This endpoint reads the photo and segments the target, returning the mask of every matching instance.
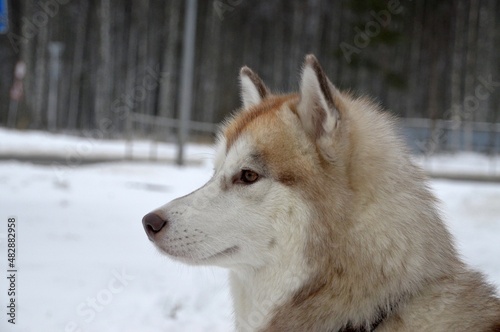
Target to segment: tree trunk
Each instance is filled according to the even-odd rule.
[[[73,57],[71,75],[70,96],[67,126],[70,129],[76,129],[77,125],[78,115],[80,107],[80,96],[82,73],[84,57],[84,50],[86,43],[86,31],[88,23],[88,1],[83,1],[79,3],[80,9],[79,7],[80,14],[77,21],[77,27],[75,39],[75,44]]]
[[[471,151],[473,146],[473,132],[472,121],[474,121],[476,117],[476,113],[479,107],[479,101],[475,96],[474,86],[476,79],[476,60],[477,38],[477,23],[479,11],[479,1],[471,1],[470,3],[468,19],[467,40],[466,66],[465,75],[465,94],[466,98],[463,103],[465,109],[464,138],[465,149]],[[472,99],[474,102],[471,104]]]
[[[169,75],[160,82],[159,99],[159,115],[169,118],[173,118],[175,115],[175,106],[177,101],[176,94],[177,96],[178,58],[179,54],[178,47],[180,33],[179,29],[180,19],[182,15],[181,7],[182,3],[180,0],[173,0],[165,4],[165,18],[166,40],[164,41],[164,45],[161,69]]]
[[[47,56],[48,34],[48,25],[44,25],[39,28],[39,31],[37,36],[36,55],[34,60],[35,64],[34,93],[33,108],[33,118],[32,127],[39,128],[44,125],[43,117],[46,111],[47,79],[47,73],[46,68],[48,67]]]
[[[95,86],[95,120],[97,126],[103,126],[107,116],[111,109],[110,104],[110,100],[112,88],[111,75],[111,45],[110,38],[111,22],[112,18],[110,14],[110,0],[101,0],[100,3],[98,12],[99,32],[98,57],[97,80]]]

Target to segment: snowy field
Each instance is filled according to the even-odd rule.
[[[6,240],[7,218],[16,217],[17,226],[18,307],[15,327],[6,322],[7,288],[5,276],[0,283],[1,331],[60,331],[109,332],[210,331],[232,331],[232,315],[225,270],[215,268],[195,268],[176,263],[157,253],[147,239],[141,224],[141,217],[150,210],[200,186],[210,177],[212,170],[210,159],[213,150],[203,146],[189,146],[187,156],[198,164],[182,168],[165,163],[131,162],[114,162],[80,165],[60,163],[56,166],[6,160],[0,162],[0,217],[3,221],[0,228],[0,267],[4,276],[7,270]],[[442,208],[460,251],[467,262],[484,272],[492,283],[500,287],[500,184],[433,180],[432,186],[443,203]],[[11,154],[20,151],[28,156],[30,152],[72,154],[82,158],[95,154],[110,155],[123,153],[123,142],[100,143],[83,139],[70,138],[38,133],[25,134],[0,129],[0,154]],[[164,145],[159,150],[166,159],[173,158],[175,151],[174,146]],[[469,165],[480,164],[480,156],[461,156]],[[147,144],[139,145],[139,153],[147,154]],[[453,158],[445,161],[453,164]]]

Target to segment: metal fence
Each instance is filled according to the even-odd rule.
[[[445,152],[472,151],[491,155],[500,153],[500,123],[470,122],[464,122],[460,123],[452,120],[437,120],[413,118],[401,119],[402,130],[412,151],[417,154],[423,154],[427,155]]]
[[[177,133],[176,146],[177,144],[177,154],[176,163],[180,165],[184,165],[186,160],[183,152],[187,137],[188,139],[192,130],[212,137],[217,131],[218,125],[213,123],[193,121],[185,119],[168,118],[130,112],[126,118],[126,134],[127,138],[126,159],[133,159],[133,138],[137,136],[134,131],[135,124],[152,127],[155,129],[149,131],[154,133],[148,137],[151,141],[150,152],[150,160],[156,160],[156,143],[159,141],[164,141],[166,140],[157,134],[159,126],[161,132],[173,134],[173,133]],[[181,126],[183,128],[186,138],[181,138],[179,134]]]

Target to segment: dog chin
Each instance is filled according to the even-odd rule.
[[[187,252],[179,253],[175,253],[169,250],[158,245],[156,246],[160,253],[180,262],[191,265],[217,265],[224,262],[229,258],[236,254],[241,249],[236,245],[227,247],[226,249],[212,253],[204,253],[204,255],[200,255],[202,257],[197,257],[198,255],[194,255]]]

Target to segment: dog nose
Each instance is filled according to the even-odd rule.
[[[155,234],[159,232],[167,223],[167,221],[163,219],[158,215],[154,213],[148,213],[143,217],[142,222],[146,233],[149,239],[152,241]]]

